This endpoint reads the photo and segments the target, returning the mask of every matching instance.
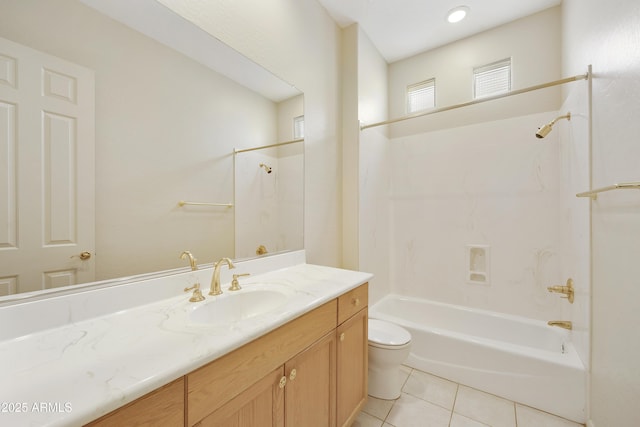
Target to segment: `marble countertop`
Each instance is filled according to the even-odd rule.
[[[173,297],[13,338],[0,343],[0,425],[23,426],[75,426],[89,422],[164,385],[268,332],[351,289],[370,280],[370,274],[308,264],[304,263],[248,277],[241,281],[243,288],[250,292],[252,284],[258,283],[288,288],[292,296],[274,312],[225,325],[197,324],[190,320],[189,314],[196,306],[213,302],[215,298],[229,298],[229,291],[199,303],[188,302],[189,294],[178,293]],[[229,286],[223,282],[223,289]]]

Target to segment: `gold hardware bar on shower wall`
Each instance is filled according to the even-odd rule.
[[[603,192],[620,189],[636,189],[640,190],[640,181],[636,182],[619,183],[604,187],[576,194],[576,197],[589,197],[593,200],[597,200],[597,194]]]
[[[389,120],[361,126],[359,130],[362,130],[374,127],[396,123],[402,121],[434,114],[482,103],[521,94],[537,90],[560,85],[580,80],[585,80],[589,78],[589,71],[586,74],[578,75],[529,87],[517,90],[511,91],[507,93],[491,96],[445,107],[432,109],[424,112]]]
[[[244,149],[234,149],[235,154],[239,153],[252,151],[281,146],[295,143],[302,142],[305,140],[301,138],[302,139],[297,139],[289,141],[277,143],[269,145],[263,146]]]
[[[233,207],[233,203],[219,203],[199,202],[195,202],[179,200],[178,205],[181,207],[187,205],[206,206],[227,207]]]

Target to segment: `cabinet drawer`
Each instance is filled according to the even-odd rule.
[[[226,355],[187,375],[187,401],[188,425],[192,426],[252,385],[260,378],[265,376],[336,327],[337,309],[336,299],[331,301]]]
[[[338,324],[342,323],[349,318],[368,305],[368,283],[366,283],[344,294],[338,298]]]

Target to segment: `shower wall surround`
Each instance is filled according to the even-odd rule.
[[[560,176],[558,132],[552,133],[542,142],[534,137],[536,128],[550,119],[557,112],[548,112],[512,118],[391,139],[392,187],[390,200],[391,218],[391,280],[393,291],[401,294],[546,320],[560,318],[564,301],[548,293],[546,287],[563,281],[561,273],[559,204]],[[470,284],[466,276],[468,272],[467,245],[487,245],[491,247],[491,284]]]
[[[590,252],[590,219],[589,198],[576,198],[576,194],[589,188],[590,178],[590,138],[589,133],[590,121],[588,81],[584,81],[567,87],[567,97],[559,113],[571,112],[571,121],[561,126],[554,126],[553,133],[558,132],[560,153],[560,190],[559,209],[561,252],[561,276],[563,281],[570,277],[574,280],[575,293],[574,304],[568,304],[563,300],[561,318],[573,321],[572,340],[580,357],[586,368],[590,367],[590,297],[591,293]]]
[[[391,180],[391,165],[389,160],[393,148],[388,139],[377,129],[372,129],[365,138],[366,150],[360,150],[360,178],[359,225],[360,229],[359,238],[359,268],[363,271],[373,272],[374,276],[370,284],[370,301],[376,302],[387,294],[393,291],[393,283],[390,277],[391,273],[390,256],[392,244],[390,233],[390,212],[389,199]]]

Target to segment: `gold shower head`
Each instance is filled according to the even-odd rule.
[[[553,126],[558,120],[565,119],[570,120],[571,116],[572,115],[569,111],[566,115],[560,116],[555,119],[549,123],[544,125],[538,129],[536,133],[536,137],[540,139],[541,139],[547,136],[551,131]]]
[[[263,163],[260,163],[259,167],[263,168],[269,175],[272,172],[272,168],[269,166]]]

